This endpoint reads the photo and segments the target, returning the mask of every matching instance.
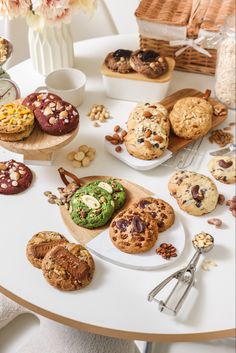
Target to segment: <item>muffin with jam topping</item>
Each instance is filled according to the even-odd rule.
[[[160,55],[159,53],[153,50],[136,50],[131,54],[130,59],[130,64],[133,70],[149,78],[153,78],[153,79],[157,78],[166,72],[167,72],[168,68],[168,64],[165,58],[161,56]]]
[[[130,64],[130,59],[132,52],[131,50],[121,49],[119,49],[114,52],[109,53],[106,57],[105,59],[105,63],[108,68],[113,71],[121,73],[126,73],[133,72],[133,70]]]

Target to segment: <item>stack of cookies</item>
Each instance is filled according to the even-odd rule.
[[[17,103],[8,103],[0,107],[0,140],[11,142],[18,141],[28,137],[32,132],[34,127],[35,121],[33,112],[25,106]]]
[[[121,251],[126,253],[133,254],[143,253],[151,249],[155,244],[157,240],[159,232],[162,232],[171,227],[175,219],[174,209],[166,202],[160,199],[156,199],[149,196],[148,198],[142,199],[131,207],[118,213],[111,223],[109,232],[112,243]]]
[[[76,224],[85,228],[92,229],[100,227],[106,224],[110,220],[113,215],[114,211],[120,209],[124,204],[126,200],[126,192],[124,187],[118,180],[114,179],[107,179],[103,180],[97,180],[90,183],[84,186],[75,192],[70,201],[70,206],[69,210],[71,218]]]
[[[76,108],[69,103],[64,101],[58,96],[49,92],[43,92],[41,93],[33,93],[29,95],[23,100],[22,104],[26,106],[33,111],[37,122],[42,131],[46,133],[51,135],[60,136],[68,133],[76,129],[79,123],[79,114]]]
[[[95,268],[95,264],[93,258],[87,249],[85,249],[82,245],[70,243],[68,241],[64,236],[56,232],[48,231],[42,231],[33,236],[27,245],[26,252],[27,257],[33,266],[42,270],[44,276],[48,283],[57,288],[64,291],[69,291],[81,289],[88,285],[92,280]]]
[[[157,78],[167,72],[168,68],[168,64],[164,56],[163,58],[157,51],[151,50],[137,50],[133,52],[130,50],[123,49],[119,49],[114,52],[108,54],[105,59],[105,65],[111,70],[115,72],[126,74],[132,72],[136,72],[149,78]]]
[[[200,216],[212,212],[216,208],[218,201],[219,196],[217,188],[212,180],[206,176],[201,174],[189,171],[178,171],[171,177],[168,184],[168,188],[171,194],[176,200],[180,208],[184,211],[190,214],[196,216]]]
[[[138,103],[130,115],[127,123],[128,131],[125,137],[125,143],[128,153],[137,158],[145,160],[151,160],[160,157],[168,147],[169,140],[170,124],[168,117],[168,112],[166,108],[162,105],[158,103]]]

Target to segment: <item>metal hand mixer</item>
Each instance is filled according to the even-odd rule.
[[[197,264],[202,253],[209,252],[213,248],[214,244],[214,238],[210,234],[202,232],[194,236],[192,240],[193,245],[196,250],[196,252],[190,261],[187,266],[175,272],[169,276],[159,284],[149,293],[148,297],[148,301],[155,301],[159,303],[159,309],[161,312],[165,309],[167,309],[176,315],[179,311],[183,304],[190,290],[194,284],[195,274]],[[167,297],[166,301],[156,299],[156,295],[174,279],[178,280]],[[173,308],[169,305],[170,301],[176,293],[178,288],[182,284],[186,284],[185,288],[183,292]]]

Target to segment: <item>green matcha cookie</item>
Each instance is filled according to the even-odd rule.
[[[115,205],[115,210],[119,209],[120,208],[124,205],[126,198],[126,193],[125,189],[121,183],[120,183],[115,179],[107,179],[103,180],[97,180],[86,185],[88,187],[98,187],[103,189],[107,191],[112,197],[114,201]]]
[[[87,228],[91,229],[96,228],[102,226],[108,222],[111,217],[113,213],[115,208],[113,198],[108,192],[101,188],[85,186],[78,190],[77,190],[71,199],[70,204],[70,214],[73,221],[78,225]]]

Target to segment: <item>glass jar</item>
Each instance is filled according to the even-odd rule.
[[[224,104],[229,108],[236,109],[236,47],[235,28],[235,24],[236,16],[232,15],[227,18],[223,27],[221,31],[221,38],[218,44],[217,53],[216,73],[215,88],[215,93],[217,98]]]

